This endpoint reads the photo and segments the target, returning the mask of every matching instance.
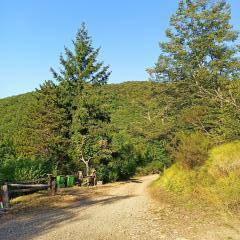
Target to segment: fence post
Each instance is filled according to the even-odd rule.
[[[9,198],[8,184],[6,182],[2,187],[2,194],[3,206],[6,210],[7,209],[10,207]]]
[[[79,185],[81,188],[83,181],[83,172],[82,171],[78,171],[78,177]]]
[[[56,178],[54,177],[52,177],[52,195],[55,195],[57,191],[56,182]]]
[[[56,191],[56,185],[55,176],[54,178],[52,174],[48,174],[48,194],[51,195],[55,195]]]

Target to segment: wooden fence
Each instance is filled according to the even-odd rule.
[[[56,179],[50,174],[48,174],[48,183],[46,184],[41,184],[21,183],[9,183],[5,182],[3,186],[1,188],[0,202],[2,202],[3,208],[6,209],[10,208],[10,199],[12,195],[16,194],[20,194],[35,192],[41,190],[48,190],[48,194],[51,195],[55,195],[57,189],[56,186]]]

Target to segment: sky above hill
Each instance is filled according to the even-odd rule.
[[[0,3],[0,27],[1,31],[0,40],[0,98],[19,94],[34,90],[44,81],[52,78],[49,70],[51,66],[57,70],[59,66],[59,55],[63,50],[64,46],[71,47],[71,41],[74,37],[81,23],[85,22],[93,41],[95,47],[101,46],[102,48],[100,57],[105,63],[110,65],[112,72],[109,82],[114,83],[133,80],[147,80],[148,76],[145,69],[153,65],[159,55],[159,50],[158,43],[165,39],[164,32],[168,25],[170,16],[174,13],[177,7],[178,0],[117,0],[113,1],[109,0],[50,0],[43,0],[39,1],[31,0],[2,0]],[[240,0],[227,0],[232,6],[232,23],[236,30],[240,30],[240,20],[239,16]]]

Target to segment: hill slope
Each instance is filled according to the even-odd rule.
[[[159,139],[159,135],[162,134],[162,130],[156,122],[160,118],[156,118],[157,112],[159,112],[160,106],[157,92],[159,92],[163,85],[150,82],[125,82],[127,83],[105,85],[102,91],[110,110],[111,116],[111,124],[110,128],[112,139],[112,144],[116,153],[113,157],[110,169],[115,169],[118,173],[113,174],[110,178],[114,181],[119,176],[125,177],[135,172],[136,166],[144,166],[150,162],[153,162],[153,165],[149,166],[149,170],[156,169],[162,169],[164,165],[168,164],[169,160],[164,153],[164,149]],[[2,139],[3,143],[0,147],[0,157],[2,151],[4,157],[4,145],[6,140],[11,142],[16,152],[16,158],[35,158],[38,154],[42,141],[38,133],[36,125],[38,121],[36,118],[38,109],[38,103],[34,92],[17,96],[0,99],[0,140]],[[106,169],[103,170],[102,174],[106,174]]]
[[[157,98],[152,99],[152,95],[161,88],[161,85],[150,82],[125,82],[127,83],[115,84],[111,84],[104,86],[104,92],[110,104],[112,123],[116,129],[120,130],[139,131],[144,136],[143,131],[144,133],[143,127],[146,127],[149,122],[148,118],[155,110],[158,107]],[[33,109],[37,103],[33,91],[32,93],[28,93],[17,96],[0,99],[0,137],[5,138],[11,138],[16,145],[23,146],[31,139],[28,138],[34,138],[34,129],[31,125],[31,114],[34,110]]]

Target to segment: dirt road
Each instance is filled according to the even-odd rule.
[[[107,239],[116,240],[121,240],[136,239],[140,240],[151,239],[181,240],[200,239],[204,240],[227,239],[235,239],[237,233],[231,228],[228,233],[224,228],[224,234],[233,234],[231,238],[222,234],[215,229],[213,232],[210,228],[216,226],[209,224],[201,225],[202,228],[200,232],[197,225],[192,225],[189,216],[183,216],[181,212],[177,213],[173,217],[170,208],[158,204],[152,200],[147,192],[146,188],[153,180],[157,178],[157,175],[153,175],[126,182],[128,183],[121,183],[102,189],[101,193],[88,198],[83,198],[66,206],[58,208],[52,208],[33,211],[28,211],[24,213],[7,216],[0,218],[0,240],[28,240],[32,239],[37,240],[86,240],[90,239],[95,240],[103,240]],[[179,223],[174,222],[177,218]]]

